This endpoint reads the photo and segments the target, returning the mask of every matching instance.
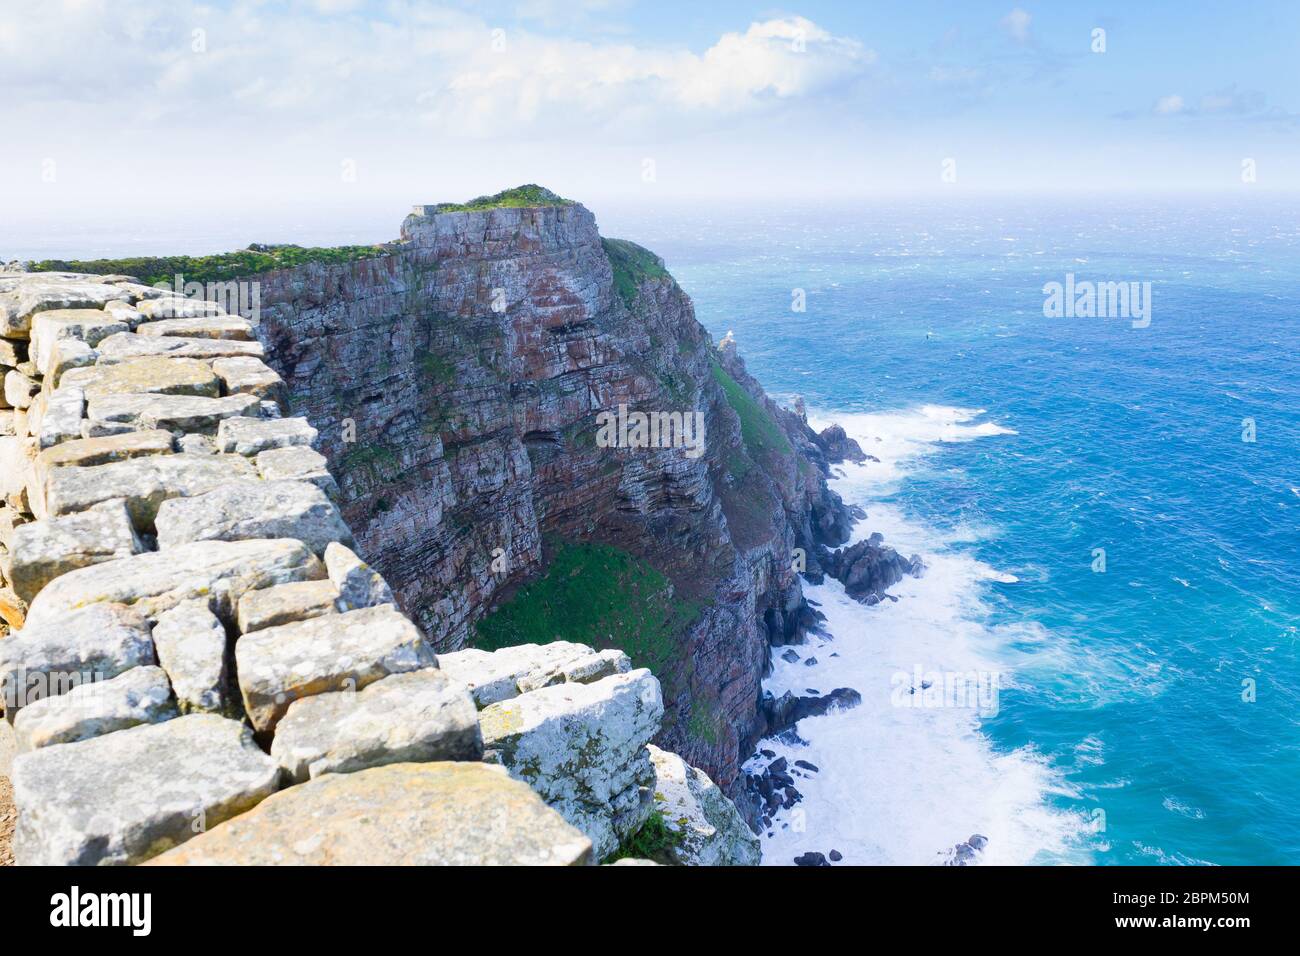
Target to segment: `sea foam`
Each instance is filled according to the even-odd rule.
[[[805,760],[821,768],[795,781],[804,798],[790,811],[780,811],[762,838],[765,864],[788,865],[803,852],[839,850],[848,864],[930,864],[943,862],[954,845],[979,832],[990,839],[979,863],[1083,862],[1073,840],[1088,821],[1049,807],[1049,794],[1067,792],[1060,776],[1030,747],[999,754],[980,731],[980,710],[971,699],[934,698],[946,674],[975,675],[1005,690],[1015,679],[1010,635],[988,623],[983,594],[990,581],[1013,582],[1014,577],[983,564],[969,552],[970,528],[947,536],[917,520],[892,499],[907,475],[941,452],[941,444],[1013,435],[1014,431],[979,419],[981,411],[929,405],[894,413],[832,416],[878,462],[838,465],[832,485],[848,503],[862,505],[870,515],[853,529],[855,542],[877,531],[903,554],[921,553],[928,569],[920,579],[907,578],[889,590],[896,598],[869,608],[847,597],[840,583],[828,577],[822,586],[805,585],[806,597],[820,605],[831,640],[812,635],[793,664],[773,654],[773,672],[764,685],[775,695],[851,687],[863,694],[860,706],[800,721],[797,730],[808,746],[768,739],[761,745],[790,760]],[[938,688],[908,690],[918,672],[938,678]],[[750,763],[755,770],[767,761],[760,755]]]

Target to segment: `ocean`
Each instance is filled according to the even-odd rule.
[[[854,540],[877,530],[904,555],[921,554],[928,571],[891,589],[897,600],[863,607],[832,580],[805,590],[826,615],[829,636],[795,650],[814,665],[774,658],[773,693],[852,687],[864,696],[861,706],[800,722],[803,746],[766,740],[762,747],[819,767],[795,781],[804,798],[763,835],[764,863],[788,866],[801,852],[838,850],[847,864],[927,864],[945,862],[955,845],[978,833],[989,840],[976,862],[991,864],[1300,864],[1300,370],[1296,290],[1300,285],[1300,204],[1243,195],[1159,199],[961,200],[770,209],[708,208],[601,216],[602,233],[633,238],[662,255],[716,339],[731,330],[751,371],[779,401],[803,395],[815,424],[837,421],[878,461],[836,466],[835,490],[867,511]],[[1044,285],[1082,281],[1150,282],[1150,324],[1131,318],[1044,317]]]

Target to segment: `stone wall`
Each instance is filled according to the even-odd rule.
[[[19,864],[457,862],[588,863],[605,859],[658,808],[682,835],[673,862],[754,863],[758,845],[730,803],[648,746],[665,712],[658,679],[622,654],[566,643],[441,654],[400,610],[386,580],[357,556],[336,481],[307,418],[287,417],[286,390],[249,321],[119,276],[0,273],[0,359],[5,383],[0,425],[0,614],[9,633],[0,638],[0,682],[9,734],[18,752],[10,772],[17,819],[13,850]],[[438,474],[428,474],[430,496],[439,495]]]

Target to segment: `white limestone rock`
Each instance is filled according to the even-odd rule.
[[[668,829],[678,835],[680,841],[669,850],[674,862],[683,865],[712,866],[758,866],[761,856],[760,840],[744,821],[736,807],[704,772],[692,767],[676,754],[647,745],[656,776],[652,788],[655,807],[661,814]]]
[[[269,449],[299,446],[311,447],[315,442],[319,433],[303,418],[273,419],[256,419],[250,417],[225,419],[219,424],[216,437],[217,446],[220,451],[252,456]]]
[[[30,330],[30,354],[41,374],[46,375],[52,359],[56,343],[63,339],[75,339],[93,348],[110,335],[129,331],[128,326],[113,314],[100,309],[56,309],[42,312],[33,317]]]
[[[160,614],[152,632],[159,664],[169,677],[181,713],[224,713],[228,704],[226,697],[227,676],[226,665],[227,637],[224,626],[209,608],[208,600],[198,599],[184,602]]]
[[[336,607],[341,611],[346,611],[395,603],[395,597],[381,575],[364,562],[349,548],[343,544],[335,542],[325,546],[323,558],[328,574],[337,592]]]
[[[176,294],[164,294],[138,304],[135,308],[149,320],[219,316],[224,314],[224,309],[217,303],[201,299],[184,297]]]
[[[58,309],[102,308],[112,299],[127,300],[131,294],[126,290],[97,281],[97,277],[34,273],[19,277],[12,289],[0,292],[0,335],[12,338],[25,338],[29,336],[32,317],[41,312]]]
[[[294,700],[329,691],[358,690],[388,675],[437,666],[433,653],[414,624],[390,606],[327,615],[242,635],[235,646],[238,679],[248,717],[259,732],[272,731]]]
[[[109,365],[99,365],[65,372],[63,384],[83,387],[88,399],[96,399],[111,395],[189,395],[213,398],[220,397],[220,381],[208,364],[198,359],[164,357],[143,357]]]
[[[332,692],[295,700],[276,727],[271,753],[292,781],[298,784],[327,773],[349,773],[384,764],[449,760],[480,760],[483,751],[476,709],[465,687],[432,668],[384,677],[359,692]]]
[[[27,752],[44,747],[84,740],[143,724],[160,723],[178,716],[167,674],[158,666],[146,665],[132,668],[110,679],[82,684],[65,694],[41,699],[22,709],[15,717],[14,726],[18,752]]]
[[[4,375],[4,398],[10,408],[25,409],[30,406],[34,397],[40,391],[40,385],[28,376],[16,369],[11,369]]]
[[[90,399],[87,416],[92,422],[146,429],[162,429],[168,431],[214,433],[221,421],[230,418],[260,414],[259,400],[253,395],[236,395],[217,398],[187,395],[109,394]]]
[[[0,684],[7,715],[11,721],[16,713],[35,700],[66,693],[80,684],[109,679],[132,668],[155,663],[155,653],[147,621],[139,611],[119,603],[98,603],[78,609],[67,608],[61,615],[29,615],[24,628],[0,640]]]
[[[591,839],[597,860],[602,860],[617,849],[622,839],[638,830],[653,809],[649,789],[654,775],[646,745],[658,730],[663,711],[659,682],[644,668],[585,684],[564,682],[488,706],[479,713],[485,751],[540,794],[546,802]]]
[[[85,393],[79,388],[69,386],[58,389],[45,398],[43,411],[37,430],[38,445],[42,449],[80,438],[81,428],[85,407]]]
[[[75,569],[139,553],[144,549],[132,526],[124,499],[111,499],[83,512],[29,522],[14,528],[5,573],[15,592],[28,603],[53,579]]]
[[[245,319],[239,316],[221,314],[183,318],[171,318],[146,322],[138,325],[135,330],[137,334],[147,336],[161,336],[243,340],[248,341],[254,338],[251,324]]]
[[[139,726],[80,742],[44,748],[16,757],[13,768],[14,801],[21,808],[14,838],[14,854],[19,865],[128,865],[144,861],[252,808],[277,789],[280,768],[256,746],[249,731],[241,723],[213,715],[194,714],[155,724]]]
[[[155,521],[159,550],[166,551],[183,544],[204,540],[234,541],[261,538],[295,538],[302,541],[316,554],[322,554],[330,544],[340,541],[352,542],[352,536],[336,505],[316,486],[305,482],[250,479],[220,484],[212,490],[191,497],[173,497],[160,504]],[[227,456],[215,456],[201,461],[219,460]]]
[[[335,612],[336,589],[330,580],[289,583],[247,593],[240,599],[237,611],[237,623],[240,633],[245,634],[266,628],[308,619]]]
[[[233,356],[251,356],[259,359],[264,357],[264,347],[257,341],[170,336],[150,336],[127,332],[121,332],[106,337],[98,346],[100,363],[112,363],[145,356],[167,356],[181,358],[214,359]]]
[[[439,664],[449,675],[469,687],[477,705],[481,708],[538,688],[568,681],[587,683],[630,670],[631,662],[625,653],[615,650],[597,652],[585,645],[569,642],[557,641],[544,645],[532,644],[512,646],[489,652],[471,648],[439,655]]]
[[[71,610],[100,602],[117,602],[131,605],[152,619],[183,601],[209,597],[214,613],[225,622],[232,623],[239,598],[248,591],[294,581],[324,579],[324,564],[300,541],[285,539],[229,542],[208,541],[179,546],[167,552],[148,552],[71,571],[46,585],[32,603],[28,613],[29,627],[47,622]]]
[[[226,455],[201,456],[191,455],[165,455],[134,458],[93,467],[65,467],[49,471],[43,490],[44,511],[54,517],[83,511],[105,500],[116,498],[124,499],[135,526],[142,531],[152,529],[160,506],[169,499],[196,496],[246,478],[256,478],[250,462],[240,456]]]
[[[254,394],[265,400],[273,401],[282,412],[288,410],[287,390],[282,378],[262,360],[251,356],[238,356],[215,359],[212,363],[212,370],[221,378],[227,393],[245,393]]]
[[[318,487],[333,500],[337,500],[339,491],[337,482],[329,470],[325,457],[313,449],[304,445],[269,449],[258,453],[254,460],[262,478],[268,480],[297,480],[310,482]]]

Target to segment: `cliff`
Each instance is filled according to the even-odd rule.
[[[758,840],[701,771],[649,745],[664,714],[660,682],[625,654],[564,641],[439,653],[397,605],[389,583],[351,549],[357,539],[339,507],[339,482],[314,447],[319,434],[305,418],[287,415],[285,383],[266,365],[251,322],[207,301],[185,298],[118,275],[0,273],[5,409],[1,412],[0,607],[11,633],[0,636],[1,751],[19,750],[2,775],[11,779],[17,818],[12,854],[24,864],[236,863],[590,863],[628,855],[687,864],[753,864],[758,860]]]
[[[731,349],[714,349],[688,298],[655,255],[630,242],[602,238],[587,208],[535,190],[524,205],[511,205],[512,192],[461,207],[421,206],[401,226],[401,239],[375,258],[299,266],[260,275],[262,319],[258,332],[270,363],[286,380],[291,408],[314,424],[340,486],[340,503],[362,554],[385,574],[401,604],[440,651],[562,637],[623,652],[659,676],[666,715],[657,742],[707,771],[728,792],[737,793],[739,767],[767,726],[758,704],[771,644],[798,642],[815,617],[803,600],[797,570],[847,537],[849,517],[825,484],[800,418],[777,411]],[[675,447],[609,447],[598,440],[602,414],[701,414],[704,451]]]

